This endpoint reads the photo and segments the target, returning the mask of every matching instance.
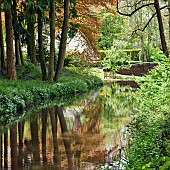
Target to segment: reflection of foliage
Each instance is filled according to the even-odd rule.
[[[88,106],[84,108],[84,113],[83,113],[85,117],[85,120],[87,121],[84,122],[82,130],[86,132],[95,132],[93,131],[97,132],[99,131],[100,117],[102,107],[101,102],[99,99],[98,101],[96,101],[90,104],[91,105],[86,105]]]
[[[103,93],[105,93],[104,102],[104,114],[107,115],[110,113],[112,113],[112,116],[119,117],[129,116],[132,112],[133,108],[133,99],[132,95],[128,92],[122,92],[122,90],[120,87],[118,88],[115,86],[110,86],[112,87],[105,86],[103,89]]]
[[[105,96],[103,97],[102,98],[103,102],[103,106],[102,119],[104,123],[105,127],[105,128],[109,126],[109,130],[111,128],[115,129],[117,125],[118,126],[122,125],[122,122],[126,122],[128,121],[127,118],[128,117],[132,114],[134,102],[134,100],[131,94],[131,92],[128,92],[122,91],[126,89],[124,89],[113,85],[114,86],[108,87],[110,86],[104,86],[102,89],[101,95]],[[115,127],[115,123],[117,122],[117,124]]]

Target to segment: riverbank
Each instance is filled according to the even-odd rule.
[[[169,107],[170,99],[170,89],[169,91],[170,83],[170,78],[169,80],[170,72],[170,63],[169,59],[164,56],[164,55],[160,53],[157,59],[158,66],[147,75],[143,77],[144,81],[141,83],[139,83],[140,87],[134,94],[134,99],[135,97],[137,103],[134,113],[134,117],[128,127],[128,131],[130,132],[129,145],[127,149],[126,161],[125,166],[127,170],[146,169],[154,169],[165,170],[170,168],[170,116],[169,112],[170,106]]]
[[[75,72],[70,73],[66,72],[59,83],[54,83],[46,82],[39,80],[20,80],[14,81],[2,79],[0,79],[0,115],[7,114],[5,113],[18,114],[24,111],[27,107],[38,104],[48,102],[57,98],[61,98],[69,96],[74,96],[75,94],[79,94],[90,91],[90,90],[102,85],[103,83],[101,79],[95,76],[84,74],[83,73],[79,75]]]

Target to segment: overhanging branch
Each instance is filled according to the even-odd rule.
[[[157,13],[155,12],[152,16],[148,21],[147,23],[142,30],[143,32],[145,30],[151,21]],[[167,7],[168,6],[164,6],[159,9],[161,10]]]
[[[127,16],[131,16],[138,11],[143,8],[147,6],[154,5],[156,4],[154,3],[145,4],[137,8],[129,14],[128,13],[124,13],[119,11],[118,0],[117,1],[117,12],[121,15]]]

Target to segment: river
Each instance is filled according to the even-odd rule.
[[[116,159],[121,159],[122,155],[127,144],[126,135],[126,126],[129,122],[134,106],[133,98],[129,89],[115,85],[106,85],[95,92],[91,92],[84,98],[78,101],[72,102],[71,105],[60,104],[38,110],[34,110],[26,116],[18,121],[14,121],[9,127],[1,127],[0,154],[0,161],[1,169],[12,170],[26,170],[30,169],[43,170],[83,170],[104,169],[110,166],[119,169],[120,165]]]

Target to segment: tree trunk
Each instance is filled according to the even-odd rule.
[[[69,8],[70,0],[64,0],[64,18],[62,30],[60,44],[58,58],[57,66],[54,80],[57,81],[59,81],[60,78],[62,73],[64,63],[64,59],[66,50],[67,36],[68,29],[69,13]]]
[[[40,9],[38,11],[38,38],[39,52],[39,57],[41,66],[42,76],[42,80],[46,80],[47,78],[46,68],[44,58],[43,42],[42,37],[42,30],[43,26],[42,19],[42,15]]]
[[[35,33],[34,23],[30,21],[31,22],[28,21],[27,27],[29,34],[30,32],[31,37],[28,42],[28,57],[30,58],[31,62],[31,63],[36,64],[36,57],[35,42],[35,38],[34,31]]]
[[[22,51],[21,42],[19,40],[19,50],[21,61],[22,64],[24,64],[23,54]]]
[[[55,44],[55,0],[51,0],[50,3],[50,10],[49,14],[50,22],[50,53],[49,66],[48,75],[48,79],[49,81],[53,81],[54,71],[54,60]]]
[[[6,68],[5,59],[4,44],[3,34],[2,25],[2,21],[1,10],[0,12],[0,52],[1,64],[1,68],[2,70]],[[1,0],[0,0],[0,4],[1,4]],[[1,71],[0,73],[2,73]]]
[[[165,37],[163,24],[162,19],[161,13],[160,9],[159,0],[158,0],[153,1],[155,2],[155,7],[157,15],[158,22],[160,35],[162,48],[164,54],[168,57],[169,56],[167,46]]]
[[[13,13],[12,12],[13,16],[13,26],[14,30],[15,42],[15,51],[16,65],[20,65],[21,63],[20,55],[19,50],[19,34],[16,26],[17,24],[17,11],[16,13],[17,9],[16,10],[17,6],[17,1],[15,0],[13,0],[13,7],[12,5],[13,9],[12,7]]]
[[[7,50],[6,48],[7,56],[7,64],[8,78],[14,80],[16,80],[17,79],[16,74],[16,70],[14,62],[14,56],[13,41],[13,34],[12,19],[11,8],[7,10],[6,10],[5,14],[5,18],[6,34],[6,42]]]

